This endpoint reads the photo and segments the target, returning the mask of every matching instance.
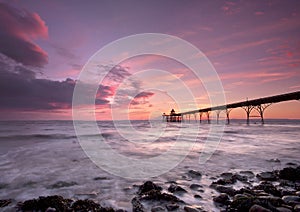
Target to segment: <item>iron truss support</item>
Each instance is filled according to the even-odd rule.
[[[242,106],[242,107],[245,111],[247,115],[247,125],[249,125],[250,121],[249,122],[250,116],[250,114],[252,110],[253,110],[255,106],[249,105],[247,106]]]
[[[264,124],[264,111],[273,103],[270,103],[266,104],[262,104],[254,106],[254,108],[259,114],[261,118],[261,123]]]

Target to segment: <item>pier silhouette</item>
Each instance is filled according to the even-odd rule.
[[[196,116],[197,113],[199,113],[199,120],[201,124],[203,114],[206,114],[207,120],[209,124],[211,121],[210,114],[213,110],[216,114],[216,118],[217,124],[219,121],[221,111],[226,113],[227,124],[231,123],[230,122],[230,112],[235,108],[242,108],[245,110],[247,119],[246,121],[248,125],[250,121],[250,117],[260,117],[262,125],[264,122],[264,113],[267,108],[271,105],[275,103],[294,100],[300,100],[300,91],[296,92],[287,93],[273,96],[272,96],[255,99],[249,100],[233,103],[217,106],[194,110],[180,113],[176,113],[173,108],[170,114],[163,114],[163,120],[170,122],[180,122],[184,120],[184,117],[188,116],[189,121],[190,119],[190,114]],[[251,112],[254,110],[258,111],[259,116],[251,116]]]

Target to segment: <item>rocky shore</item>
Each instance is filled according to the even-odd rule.
[[[250,171],[241,171],[237,173],[226,172],[221,174],[216,178],[211,178],[212,182],[209,188],[205,188],[201,183],[202,173],[194,170],[189,170],[184,177],[188,177],[194,180],[188,187],[184,187],[175,181],[166,182],[167,188],[164,188],[156,183],[148,180],[141,185],[133,185],[135,192],[131,201],[132,211],[136,212],[153,211],[151,212],[170,211],[184,211],[188,212],[207,211],[212,211],[211,209],[207,209],[201,200],[205,189],[210,189],[216,191],[216,193],[212,193],[211,197],[218,211],[239,212],[239,211],[262,212],[300,212],[300,166],[290,163],[289,166],[282,169],[269,172],[263,172],[255,174]],[[82,211],[121,212],[127,210],[101,206],[98,202],[90,200],[77,200],[62,198],[64,197],[56,195],[33,199],[18,203],[11,207],[15,201],[10,199],[6,199],[0,200],[0,209],[4,210],[9,207],[16,211],[45,211],[49,212],[60,211]],[[194,205],[190,205],[180,198],[186,194],[193,194],[193,198],[198,199],[200,204]]]

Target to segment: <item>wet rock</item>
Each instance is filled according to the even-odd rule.
[[[220,204],[224,205],[228,205],[230,201],[229,196],[227,194],[223,193],[222,193],[218,196],[213,198],[213,201]]]
[[[131,202],[132,206],[132,211],[135,212],[143,212],[145,211],[144,207],[141,203],[139,199],[136,197],[134,197]]]
[[[189,212],[199,212],[202,211],[197,208],[192,206],[184,206],[184,211]]]
[[[300,212],[300,204],[298,204],[294,206],[294,211],[296,212]]]
[[[193,198],[198,199],[202,199],[202,196],[201,196],[197,194],[193,196],[195,197]]]
[[[288,162],[287,164],[286,162],[286,165],[291,166],[297,166],[297,164],[292,162]]]
[[[8,206],[10,203],[11,205],[12,200],[10,199],[3,199],[5,200],[0,200],[0,208]]]
[[[221,175],[222,179],[218,179],[218,180],[213,182],[212,184],[224,185],[233,184],[237,181],[236,177],[237,176],[231,173],[222,173]]]
[[[245,175],[235,174],[234,177],[238,180],[242,182],[247,182],[248,181],[248,177]]]
[[[231,196],[233,196],[235,193],[236,192],[235,189],[234,189],[231,187],[221,185],[217,185],[219,186],[216,186],[216,190],[221,193],[225,193]]]
[[[107,177],[96,177],[92,179],[96,181],[101,180],[109,180],[109,178]]]
[[[173,211],[179,208],[179,205],[177,204],[167,204],[166,207],[168,211]]]
[[[293,196],[289,195],[291,196],[283,196],[282,199],[284,202],[290,205],[295,205],[300,204],[300,197],[298,196]]]
[[[287,167],[279,171],[279,177],[282,179],[290,180],[293,181],[300,180],[300,166],[296,167],[298,168],[288,167]]]
[[[198,190],[202,188],[202,186],[198,184],[191,184],[190,187],[190,189],[198,191]]]
[[[72,181],[72,182],[59,181],[54,184],[47,187],[49,189],[55,189],[65,187],[70,187],[76,185],[77,185],[77,183]]]
[[[281,194],[282,193],[278,190],[277,189],[272,183],[268,182],[262,182],[258,185],[253,187],[255,189],[263,190],[264,191],[275,196],[280,196]]]
[[[235,195],[232,202],[231,201],[230,208],[236,209],[234,210],[238,211],[249,211],[249,210],[252,206],[254,203],[254,197],[246,195],[241,195],[241,194],[239,195]]]
[[[242,188],[238,190],[237,189],[236,194],[243,194],[248,196],[251,195],[249,196],[254,196],[255,194],[256,193],[252,190],[248,188]]]
[[[221,176],[223,179],[231,179],[234,175],[235,174],[228,172],[224,172],[226,173],[222,173]]]
[[[45,212],[56,212],[56,209],[54,208],[48,207],[50,208],[47,208]]]
[[[258,173],[256,177],[261,180],[268,181],[275,181],[277,179],[276,175],[272,172],[263,172],[259,174]]]
[[[240,171],[239,173],[244,176],[247,176],[249,178],[254,178],[255,176],[253,172],[251,171]]]
[[[66,211],[70,205],[70,203],[73,201],[69,199],[65,199],[61,196],[59,196],[55,195],[55,196],[42,197],[42,196],[37,199],[34,199],[28,200],[22,203],[20,208],[22,212],[23,211],[45,211],[50,207],[55,209],[58,211]]]
[[[101,205],[91,200],[78,200],[72,204],[71,208],[75,211],[94,211],[113,212],[115,211],[111,208],[105,208],[101,207]]]
[[[189,170],[188,172],[188,176],[192,178],[199,179],[203,176],[202,175],[200,172],[193,170]]]
[[[275,209],[279,212],[292,212],[292,210],[284,207],[278,207]]]
[[[183,188],[180,186],[173,184],[172,183],[168,189],[169,192],[174,193],[187,193],[187,191]]]
[[[170,201],[176,203],[184,203],[184,202],[175,196],[170,194],[165,193],[161,193],[161,192],[156,190],[152,190],[150,191],[145,193],[141,195],[140,196],[140,200],[151,200],[164,201],[168,202]]]
[[[263,207],[259,205],[256,205],[256,204],[252,206],[249,210],[249,212],[272,212],[272,211]]]
[[[161,206],[155,206],[151,208],[151,212],[162,212],[166,211],[165,208],[164,208]]]
[[[282,199],[278,197],[270,196],[261,196],[256,198],[255,203],[257,203],[262,206],[267,207],[271,205],[272,206],[271,208],[268,209],[274,209],[272,207],[277,207],[282,205],[284,203]]]
[[[272,158],[274,159],[270,159],[269,162],[278,163],[282,162],[277,158]]]
[[[148,192],[152,190],[159,191],[163,190],[161,189],[163,188],[155,184],[151,181],[146,181],[144,184],[139,187],[138,194],[140,195]]]

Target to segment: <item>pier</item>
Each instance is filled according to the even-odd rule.
[[[261,123],[264,124],[264,113],[267,108],[271,105],[275,103],[294,100],[300,100],[300,91],[296,91],[298,92],[293,92],[289,93],[266,97],[250,100],[243,101],[219,106],[211,107],[190,111],[180,113],[176,113],[173,108],[170,114],[163,114],[163,120],[170,122],[180,122],[184,120],[184,117],[189,120],[192,114],[196,119],[196,114],[200,113],[199,114],[199,121],[201,124],[202,120],[203,114],[205,114],[207,118],[207,122],[209,123],[211,122],[210,115],[211,111],[216,113],[216,118],[217,124],[219,121],[220,113],[223,112],[226,114],[227,124],[230,124],[230,112],[235,108],[241,108],[245,110],[246,114],[246,123],[249,124],[250,122],[250,117],[258,117],[261,119]],[[259,115],[257,116],[251,116],[251,113],[255,109]]]

